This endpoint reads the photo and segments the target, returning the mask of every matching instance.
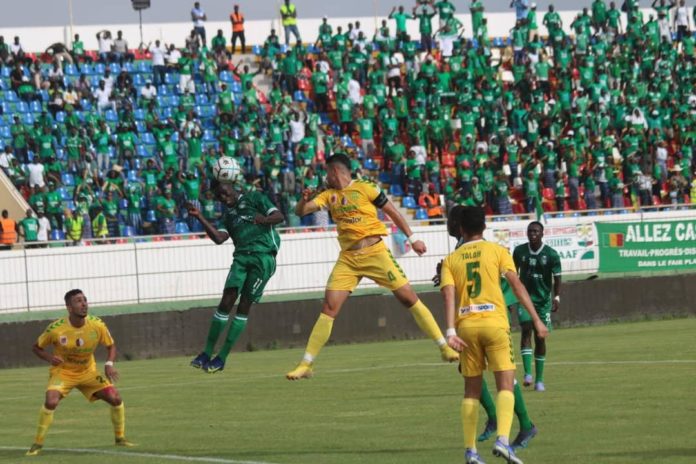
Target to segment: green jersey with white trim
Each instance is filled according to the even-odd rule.
[[[233,208],[228,208],[223,217],[224,230],[228,232],[235,246],[234,255],[241,253],[258,253],[277,254],[280,244],[280,237],[274,226],[254,223],[254,219],[257,214],[267,216],[277,210],[276,206],[262,193],[254,191],[242,194]]]
[[[528,243],[516,247],[513,253],[513,260],[517,269],[521,280],[528,292],[533,303],[537,306],[542,306],[550,304],[552,297],[553,277],[561,275],[561,263],[559,254],[552,248],[544,244],[536,252],[532,251]]]

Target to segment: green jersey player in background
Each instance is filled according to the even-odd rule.
[[[538,429],[532,422],[529,416],[520,386],[515,379],[513,392],[515,401],[514,406],[514,411],[520,425],[518,434],[511,444],[513,449],[526,448],[530,440],[537,435]],[[497,432],[497,420],[496,403],[488,389],[486,381],[483,377],[480,402],[487,415],[487,420],[485,428],[482,433],[478,436],[477,441],[482,442],[487,440]],[[460,228],[457,220],[460,216],[461,205],[456,205],[449,210],[447,224],[448,234],[458,240],[455,249],[465,243],[460,235]],[[506,279],[501,276],[501,286],[507,308],[512,310],[519,304]],[[442,260],[437,267],[436,275],[432,279],[437,287],[440,283]]]
[[[539,222],[535,221],[529,224],[527,231],[528,243],[517,246],[513,253],[513,259],[521,281],[527,290],[539,316],[549,329],[551,329],[551,313],[558,311],[560,302],[561,272],[560,256],[554,249],[542,243],[544,226]],[[526,312],[518,308],[518,315],[522,331],[521,346],[521,353],[524,369],[524,385],[529,387],[532,383],[532,353],[534,353],[535,367],[534,385],[536,391],[545,391],[544,378],[544,368],[546,353],[545,340],[538,338],[534,332],[534,352],[531,347],[531,341],[533,330],[533,324]]]
[[[209,373],[223,371],[227,356],[246,326],[251,305],[259,301],[266,285],[276,270],[276,257],[280,244],[280,238],[274,226],[284,221],[284,216],[263,193],[254,191],[242,194],[238,193],[232,184],[224,183],[214,187],[217,199],[227,208],[222,217],[223,227],[219,229],[203,217],[202,213],[191,204],[187,204],[188,213],[200,221],[209,237],[219,246],[231,237],[234,245],[233,263],[228,274],[220,303],[212,318],[205,348],[191,363],[193,367],[202,369]],[[228,323],[230,313],[239,295],[240,297],[238,307],[224,343],[216,356],[212,358],[213,351],[218,340]]]

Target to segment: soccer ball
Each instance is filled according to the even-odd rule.
[[[241,170],[239,164],[234,158],[223,156],[217,160],[213,168],[213,176],[218,182],[225,183],[232,183],[236,181],[241,174]]]

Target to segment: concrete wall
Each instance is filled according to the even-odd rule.
[[[687,275],[633,279],[614,279],[583,281],[564,284],[562,292],[562,309],[556,317],[556,325],[565,326],[621,320],[634,320],[648,317],[696,315],[696,308],[691,302],[696,301],[696,274]],[[201,350],[213,308],[195,308],[185,311],[110,316],[104,318],[117,342],[121,360],[193,355]],[[423,338],[408,311],[401,307],[391,295],[356,297],[349,300],[334,328],[331,339],[332,343],[342,343],[414,338]],[[248,328],[237,344],[236,350],[303,347],[313,326],[321,306],[320,300],[299,301],[261,304],[253,309]],[[3,342],[0,354],[0,368],[7,368],[43,364],[31,354],[30,346],[50,321],[34,321],[0,325],[0,338]],[[442,326],[443,320],[441,297],[437,291],[421,295],[423,300],[433,311]]]

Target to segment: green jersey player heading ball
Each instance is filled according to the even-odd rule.
[[[527,290],[538,314],[547,327],[551,330],[551,313],[558,311],[560,303],[561,271],[560,256],[554,249],[542,242],[544,227],[540,222],[534,221],[529,224],[527,231],[528,243],[517,246],[513,253],[513,260],[518,271],[520,279]],[[536,336],[532,322],[525,311],[518,309],[518,315],[522,331],[521,344],[521,353],[524,369],[524,385],[529,387],[532,383],[532,353],[534,353],[535,367],[535,374],[534,383],[536,391],[545,391],[544,378],[544,367],[546,355],[546,349],[545,340]],[[531,347],[531,339],[534,331],[534,352]]]
[[[223,183],[215,185],[214,189],[217,199],[227,208],[222,219],[223,227],[219,229],[203,217],[200,211],[190,204],[187,205],[188,213],[200,221],[209,237],[219,246],[230,237],[234,244],[233,262],[226,280],[222,297],[218,307],[212,318],[205,348],[191,363],[192,367],[200,368],[209,373],[223,371],[227,356],[246,326],[251,305],[261,299],[265,286],[275,272],[276,266],[276,257],[280,244],[280,238],[274,226],[284,221],[284,216],[264,194],[255,191],[242,194],[238,193],[232,184]],[[235,316],[228,331],[225,341],[217,355],[212,359],[213,349],[228,323],[230,313],[239,295],[240,299]]]

